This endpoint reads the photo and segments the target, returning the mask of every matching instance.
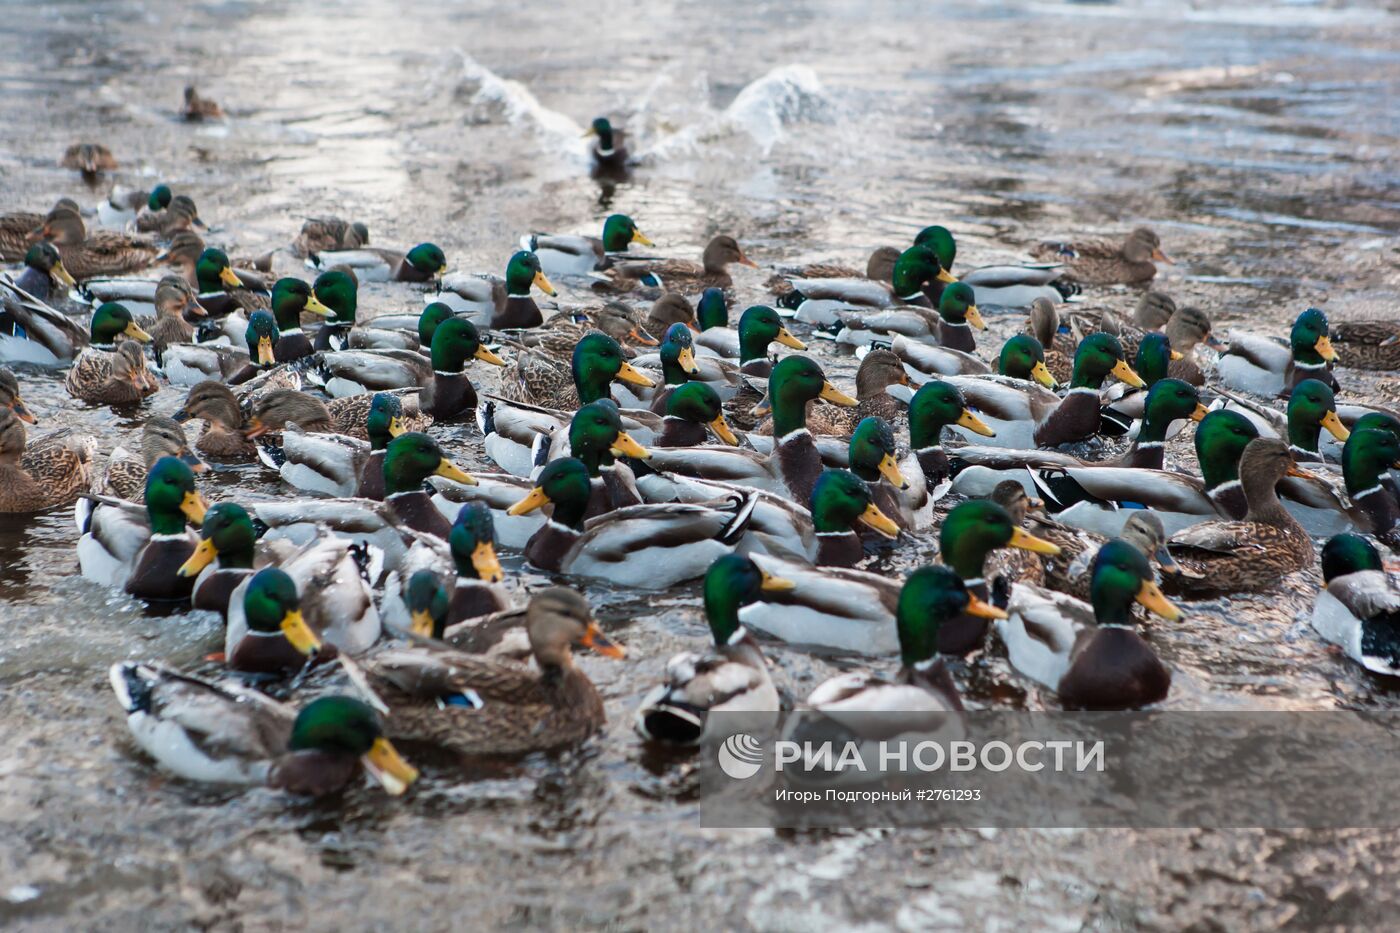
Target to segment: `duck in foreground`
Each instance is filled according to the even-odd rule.
[[[1150,566],[1140,550],[1119,538],[1105,543],[1094,560],[1089,605],[1067,595],[1018,584],[1012,588],[1007,619],[996,624],[998,634],[1006,645],[1011,665],[1025,676],[1055,691],[1064,707],[1105,710],[1138,708],[1165,699],[1170,686],[1171,672],[1135,630],[1131,609],[1134,601],[1170,622],[1181,618],[1181,612],[1165,598],[1153,580]]]
[[[232,502],[220,502],[208,509],[201,525],[199,542],[190,558],[179,567],[178,574],[183,577],[195,577],[191,598],[192,609],[215,611],[227,617],[230,595],[253,573],[257,535],[250,516],[242,506]]]
[[[760,647],[740,622],[740,608],[765,598],[765,594],[793,589],[793,582],[764,573],[750,558],[731,553],[716,560],[706,573],[703,589],[704,613],[713,637],[713,647],[704,653],[684,652],[670,658],[665,667],[665,680],[643,698],[636,715],[636,729],[645,739],[680,745],[695,745],[713,736],[709,714],[723,713],[725,730],[763,734],[775,725],[779,709],[779,698]]]
[[[365,771],[393,795],[400,795],[418,778],[418,771],[404,761],[383,733],[383,721],[369,705],[347,696],[328,696],[310,702],[299,713],[262,693],[230,681],[214,682],[183,674],[156,663],[121,662],[110,668],[109,681],[127,718],[128,728],[139,746],[167,771],[192,782],[240,785],[266,785],[299,795],[322,796],[342,790]]]
[[[246,629],[225,658],[229,669],[246,673],[284,675],[297,672],[311,664],[325,661],[336,656],[336,648],[323,644],[319,635],[309,627],[303,617],[296,583],[289,574],[277,567],[266,567],[251,575],[242,589],[242,607]]]
[[[1314,629],[1326,640],[1341,647],[1347,656],[1371,672],[1391,676],[1400,676],[1400,595],[1390,582],[1377,549],[1368,539],[1355,534],[1345,533],[1332,537],[1322,548],[1321,565],[1325,587],[1318,595],[1311,619]]]
[[[526,612],[526,629],[536,669],[509,661],[462,653],[436,644],[385,649],[366,659],[365,668],[372,685],[388,704],[387,730],[392,738],[432,744],[465,755],[515,755],[579,744],[601,728],[606,720],[601,697],[588,677],[575,666],[571,648],[580,645],[617,660],[625,656],[625,650],[602,633],[586,599],[573,589],[552,586],[533,595]]]

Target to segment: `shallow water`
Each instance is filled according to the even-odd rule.
[[[1155,226],[1178,265],[1163,268],[1156,284],[1231,326],[1281,333],[1298,310],[1317,304],[1335,318],[1394,314],[1400,229],[1397,18],[1382,5],[1286,3],[738,4],[627,3],[407,6],[376,1],[325,3],[76,1],[10,6],[0,48],[0,208],[42,210],[63,194],[90,205],[101,195],[55,164],[68,143],[98,138],[118,156],[123,187],[168,182],[195,198],[219,245],[249,256],[286,244],[306,215],[337,214],[368,222],[376,244],[439,243],[456,269],[497,271],[524,230],[594,231],[609,212],[626,211],[667,254],[694,257],[713,233],[732,233],[760,264],[832,258],[861,265],[869,250],[939,221],[958,233],[961,266],[1016,259],[1041,238]],[[268,791],[212,792],[165,779],[132,747],[105,680],[109,663],[128,656],[195,664],[222,639],[208,617],[158,614],[77,578],[70,511],[0,521],[0,827],[0,920],[23,927],[360,926],[401,929],[496,925],[804,929],[1026,925],[1061,928],[1386,924],[1398,848],[1392,833],[968,831],[796,835],[698,830],[687,759],[644,750],[631,732],[630,713],[670,654],[707,638],[693,587],[655,599],[593,590],[603,620],[631,649],[627,662],[583,661],[608,700],[608,731],[579,752],[506,764],[425,761],[425,779],[403,800],[360,791],[332,803],[298,803]],[[1305,621],[1317,578],[1300,574],[1279,594],[1201,605],[1179,625],[1154,625],[1152,640],[1175,670],[1170,708],[1393,708],[1400,695],[1322,647]],[[646,164],[629,183],[604,190],[586,177],[580,129],[599,112],[623,117]],[[24,373],[25,395],[45,425],[76,424],[114,447],[141,423],[133,414],[76,406],[51,374]],[[990,656],[968,685],[980,703],[1052,706]],[[790,697],[803,697],[834,665],[774,646],[775,679]],[[187,127],[173,116],[188,81],[229,109],[228,123]],[[257,467],[234,467],[203,482],[211,499],[269,494]],[[421,297],[403,287],[366,286],[360,313],[418,308]],[[1400,381],[1342,371],[1338,378],[1364,398],[1400,398]],[[898,572],[929,558],[933,542],[918,542],[876,566]],[[738,271],[739,308],[761,300],[765,272]],[[1090,302],[1130,314],[1137,292],[1095,288]],[[454,433],[459,460],[475,464],[474,429]],[[849,388],[854,361],[832,358],[827,369]],[[168,413],[183,395],[167,388],[147,408]],[[1168,458],[1193,463],[1180,441]],[[1020,324],[994,320],[996,337]]]

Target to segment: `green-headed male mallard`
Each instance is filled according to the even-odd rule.
[[[1393,549],[1400,547],[1400,537],[1397,533],[1397,525],[1400,521],[1400,502],[1388,477],[1389,470],[1400,467],[1400,437],[1391,429],[1379,427],[1362,427],[1351,432],[1342,452],[1343,475],[1346,489],[1365,531],[1376,536]]]
[[[40,301],[48,301],[53,297],[58,297],[57,292],[76,286],[76,282],[63,265],[58,249],[51,242],[41,241],[31,245],[24,256],[24,268],[14,281],[14,285]]]
[[[940,265],[933,252],[921,246],[914,246],[899,254],[887,280],[871,278],[789,278],[777,304],[790,311],[799,321],[827,326],[840,320],[858,329],[864,320],[860,315],[867,314],[882,326],[871,325],[876,330],[893,330],[892,319],[873,314],[905,306],[936,307],[926,294],[935,284],[955,281]]]
[[[683,447],[700,446],[708,442],[707,427],[724,445],[737,446],[738,440],[725,419],[722,403],[718,394],[711,386],[703,382],[686,382],[669,393],[663,419],[662,430],[653,443],[657,447]]]
[[[927,482],[934,485],[942,484],[950,476],[950,463],[942,445],[942,431],[949,427],[962,427],[981,436],[994,436],[994,431],[970,410],[960,390],[952,384],[939,380],[930,380],[919,388],[909,405],[909,433],[911,450],[915,454]]]
[[[591,173],[595,178],[616,179],[625,177],[629,169],[629,154],[625,141],[626,131],[612,125],[610,120],[604,117],[598,117],[592,121],[589,128],[584,134],[584,138],[595,137],[597,141],[590,147]]]
[[[1172,262],[1161,249],[1160,237],[1150,228],[1142,227],[1134,230],[1121,242],[1106,238],[1066,242],[1043,242],[1031,250],[1032,257],[1045,262],[1061,263],[1068,267],[1065,277],[1079,283],[1096,285],[1137,284],[1149,281],[1157,274],[1155,262]]]
[[[1286,346],[1256,334],[1232,332],[1228,348],[1215,363],[1216,376],[1229,387],[1268,397],[1286,396],[1297,383],[1309,378],[1319,379],[1334,389],[1338,388],[1330,368],[1338,356],[1331,344],[1328,322],[1324,312],[1310,307],[1294,320]]]
[[[606,269],[635,242],[648,247],[654,245],[638,228],[632,218],[623,214],[611,214],[604,222],[601,237],[537,233],[529,234],[521,238],[521,248],[537,255],[544,273],[551,276],[583,276]]]
[[[321,325],[312,341],[313,349],[319,351],[344,349],[348,344],[349,333],[355,326],[358,307],[358,282],[353,273],[339,269],[332,269],[318,275],[312,286],[313,297],[325,308],[332,312]]]
[[[254,571],[257,532],[246,509],[234,502],[220,502],[207,509],[201,526],[199,543],[190,557],[177,571],[182,577],[196,577],[191,596],[192,609],[215,611],[226,617],[230,596]]]
[[[496,329],[519,329],[539,327],[543,322],[543,316],[531,293],[532,287],[537,287],[547,295],[554,296],[556,291],[541,267],[539,258],[531,251],[524,250],[513,253],[507,264],[504,280],[484,276],[457,273],[443,278],[440,292],[425,297],[447,304],[455,313],[463,314],[481,326]]]
[[[901,460],[892,427],[882,419],[872,416],[861,421],[852,434],[848,446],[848,463],[851,471],[869,486],[872,501],[904,531],[917,531],[926,528],[932,522],[932,508],[938,496],[937,490],[930,490],[922,469],[918,452],[911,449]]]
[[[822,566],[851,567],[864,557],[864,548],[858,528],[867,527],[887,539],[897,538],[901,527],[874,502],[870,486],[849,470],[827,469],[822,472],[815,483],[809,505],[818,545],[814,563]]]
[[[279,336],[274,352],[277,360],[288,363],[304,358],[313,352],[312,343],[303,330],[302,317],[307,313],[323,319],[334,314],[315,294],[310,284],[298,278],[284,277],[274,283],[270,301],[271,311],[276,320]]]
[[[280,446],[266,440],[258,446],[258,457],[267,466],[277,470],[283,480],[296,489],[336,497],[356,496],[381,501],[384,496],[383,473],[384,452],[391,439],[407,431],[402,419],[402,402],[390,393],[375,393],[368,409],[364,427],[369,443],[340,433],[310,432],[289,427],[283,431]]]
[[[125,306],[106,302],[94,311],[90,329],[90,344],[75,360],[64,381],[70,395],[82,401],[97,404],[129,404],[138,402],[157,391],[157,384],[148,371],[144,354],[137,341],[150,342],[151,336],[138,326]]]
[[[52,244],[42,243],[32,246],[25,260],[29,263],[20,278],[13,282],[6,276],[0,276],[0,360],[47,366],[58,366],[73,358],[88,343],[89,335],[80,325],[67,315],[45,303],[52,291],[46,285],[50,273],[37,274],[33,261],[46,263],[58,256]]]
[[[257,310],[269,310],[270,302],[265,281],[248,270],[234,271],[226,252],[215,248],[206,248],[195,262],[195,285],[199,303],[210,315],[221,317],[240,312],[245,315]]]
[[[307,265],[313,268],[327,269],[334,267],[347,267],[353,271],[357,279],[367,282],[411,282],[418,283],[434,281],[447,271],[446,257],[440,247],[425,241],[404,252],[376,247],[362,247],[349,251],[328,251],[310,254]]]
[[[440,476],[464,484],[474,484],[474,479],[449,460],[435,440],[421,432],[407,432],[392,439],[386,447],[383,464],[384,500],[391,516],[399,525],[447,540],[451,526],[433,504],[429,494],[425,489],[425,481],[431,476]]]
[[[997,373],[1005,377],[1036,382],[1052,390],[1058,389],[1058,382],[1047,367],[1045,351],[1040,341],[1028,334],[1016,334],[1006,340],[998,356]]]
[[[1374,545],[1361,535],[1346,533],[1332,537],[1322,548],[1321,565],[1325,587],[1317,596],[1311,619],[1314,629],[1326,640],[1341,647],[1349,657],[1371,672],[1391,676],[1400,676],[1400,596],[1387,577],[1384,565]]]
[[[244,585],[240,586],[245,632],[226,656],[225,663],[229,669],[245,673],[285,675],[303,670],[311,663],[328,660],[336,656],[336,648],[322,643],[321,639],[307,624],[302,614],[296,582],[284,571],[276,567],[266,567],[250,575]]]

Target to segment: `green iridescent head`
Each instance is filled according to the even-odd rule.
[[[600,476],[600,466],[613,463],[615,447],[620,453],[619,436],[625,436],[622,427],[619,409],[611,400],[603,399],[581,406],[570,421],[569,434],[571,453],[588,467],[590,476]]]
[[[932,249],[943,269],[951,271],[956,257],[957,250],[955,238],[946,227],[936,225],[923,228],[916,236],[913,243]]]
[[[1352,431],[1343,449],[1341,457],[1344,481],[1348,494],[1354,497],[1374,489],[1381,481],[1382,476],[1391,469],[1400,467],[1400,439],[1392,431],[1373,428],[1367,428]]]
[[[172,193],[170,188],[165,184],[158,185],[149,192],[146,205],[149,210],[153,211],[159,211],[165,209],[170,205],[172,198]]]
[[[1110,334],[1100,332],[1084,337],[1076,351],[1071,380],[1071,388],[1088,388],[1098,390],[1106,377],[1112,374],[1132,386],[1140,387],[1144,384],[1140,377],[1126,364],[1122,347],[1117,337]]]
[[[596,136],[598,140],[597,146],[600,151],[607,152],[614,148],[614,130],[609,120],[599,116],[591,122],[588,135]]]
[[[404,591],[404,603],[410,614],[412,632],[423,637],[443,639],[450,609],[451,597],[438,575],[431,570],[423,569],[415,572],[409,579]]]
[[[461,373],[468,360],[478,359],[497,365],[505,365],[498,357],[482,346],[479,333],[474,324],[464,318],[452,317],[437,325],[433,332],[430,352],[434,371],[440,373]]]
[[[439,276],[447,271],[447,264],[445,254],[437,245],[425,242],[414,246],[405,256],[405,261],[422,275],[432,278]]]
[[[1290,394],[1287,409],[1287,422],[1289,443],[1300,450],[1316,452],[1320,431],[1325,428],[1340,442],[1346,442],[1350,432],[1341,422],[1337,414],[1334,392],[1328,384],[1316,379],[1306,379],[1296,385]]]
[[[651,380],[637,371],[626,362],[621,348],[617,341],[604,333],[592,332],[583,337],[575,347],[572,357],[572,373],[581,402],[586,403],[610,397],[611,385],[614,379],[645,387],[654,385]]]
[[[328,323],[335,325],[355,324],[358,300],[358,286],[356,280],[349,274],[340,270],[332,270],[323,273],[317,277],[313,286],[313,292],[318,301],[333,312],[335,316],[328,318]]]
[[[985,329],[985,324],[982,320],[975,301],[975,294],[972,287],[962,282],[955,282],[944,289],[938,308],[939,315],[945,321],[952,324],[967,324],[979,330]]]
[[[1371,428],[1390,431],[1400,438],[1400,419],[1383,412],[1369,412],[1364,414],[1354,422],[1352,429],[1354,431]]]
[[[178,570],[181,576],[195,576],[217,558],[222,569],[252,569],[257,535],[251,518],[243,506],[230,502],[221,502],[207,509],[200,531],[200,541],[193,556]]]
[[[673,386],[685,383],[698,371],[694,358],[693,342],[690,329],[685,323],[675,323],[668,328],[659,350],[665,384]]]
[[[532,252],[523,250],[514,253],[508,262],[505,277],[508,296],[528,297],[532,286],[537,286],[546,294],[552,296],[556,294],[555,290],[544,273],[538,257]]]
[[[454,313],[450,306],[441,302],[434,302],[425,306],[423,311],[420,315],[417,329],[420,346],[431,347],[433,336],[438,326],[445,321],[453,317]]]
[[[940,531],[940,553],[942,561],[950,566],[965,580],[982,577],[985,558],[990,551],[1007,546],[1016,530],[1010,516],[1001,506],[986,500],[971,500],[960,504],[948,513]]]
[[[227,254],[221,250],[211,247],[204,250],[196,261],[195,270],[198,290],[201,294],[222,292],[227,288],[235,288],[241,286],[241,281],[232,269]]]
[[[399,493],[420,491],[428,477],[436,475],[471,485],[476,482],[448,459],[436,441],[428,435],[418,432],[408,432],[392,439],[386,446],[383,469],[386,496]]]
[[[119,338],[125,337],[142,342],[151,342],[151,336],[137,325],[130,311],[124,305],[114,302],[108,302],[99,306],[94,312],[90,327],[90,339],[93,344],[105,346],[113,345]]]
[[[633,242],[648,246],[653,245],[651,241],[641,233],[636,224],[629,216],[622,214],[612,214],[605,220],[602,237],[603,247],[606,252],[625,252]]]
[[[1205,417],[1206,411],[1199,401],[1199,394],[1195,387],[1183,381],[1169,378],[1160,380],[1149,389],[1144,405],[1144,419],[1138,435],[1138,442],[1163,442],[1171,422],[1183,419],[1199,420]]]
[[[1046,366],[1044,350],[1040,341],[1033,337],[1025,334],[1018,334],[1009,338],[1003,345],[998,358],[998,373],[1004,376],[1026,380],[1033,380],[1049,388],[1057,388],[1057,382]]]
[[[300,611],[300,602],[295,582],[287,573],[277,567],[268,567],[259,571],[250,578],[244,593],[243,606],[248,626],[252,630],[265,633],[280,632],[286,616]]]
[[[703,601],[706,616],[716,645],[731,644],[742,635],[739,613],[743,606],[762,600],[765,593],[785,591],[795,588],[790,581],[770,576],[762,570],[748,557],[731,553],[716,559],[707,572],[703,582]]]
[[[1366,537],[1351,533],[1341,533],[1330,538],[1321,550],[1321,566],[1324,582],[1328,583],[1337,578],[1363,571],[1384,571],[1384,564],[1375,546]]]
[[[923,246],[915,245],[903,251],[895,262],[892,274],[892,286],[897,297],[907,300],[916,297],[940,278],[941,267],[937,258],[933,251]]]
[[[257,367],[268,367],[276,364],[275,349],[281,335],[273,315],[267,311],[257,310],[249,318],[245,333],[245,338],[250,356]]]
[[[780,315],[773,307],[759,305],[748,308],[741,316],[738,326],[741,365],[754,360],[761,360],[767,357],[769,344],[775,341],[801,351],[805,346],[788,332]]]
[[[294,723],[289,743],[290,751],[316,751],[357,757],[369,754],[384,733],[378,714],[368,705],[357,699],[344,696],[326,696],[313,701],[303,708]]]
[[[194,474],[189,465],[179,458],[166,456],[156,461],[148,472],[145,490],[146,510],[152,533],[158,535],[183,534],[186,521],[197,527],[202,525],[207,509],[205,502],[196,489]]]
[[[1140,342],[1134,363],[1134,369],[1148,387],[1167,377],[1172,355],[1172,350],[1168,339],[1163,333],[1151,332],[1144,335]]]
[[[1289,335],[1294,362],[1312,366],[1319,366],[1326,362],[1334,361],[1337,355],[1331,344],[1327,317],[1319,308],[1309,308],[1297,317]]]
[[[896,622],[903,667],[913,668],[936,659],[940,627],[967,613],[989,618],[1005,616],[973,597],[957,573],[946,565],[919,567],[907,577],[899,595],[896,610]]]
[[[301,317],[303,313],[311,313],[326,318],[334,313],[314,295],[311,284],[294,277],[284,277],[274,283],[271,299],[271,309],[280,331],[291,331],[301,328]]]
[[[1257,429],[1250,420],[1237,412],[1228,410],[1216,410],[1208,413],[1197,428],[1194,444],[1206,489],[1210,490],[1224,483],[1239,480],[1238,467],[1240,458],[1249,442],[1259,436]]]
[[[366,420],[366,428],[372,451],[384,450],[392,438],[406,432],[402,422],[403,412],[402,403],[398,396],[391,393],[380,392],[373,396]]]
[[[896,442],[893,429],[889,423],[878,417],[871,416],[861,420],[853,432],[848,444],[848,459],[851,472],[867,483],[876,484],[884,476],[897,488],[902,489],[907,487],[898,467]]]
[[[1090,601],[1094,609],[1096,619],[1100,625],[1132,625],[1131,608],[1147,583],[1155,590],[1151,568],[1142,552],[1123,539],[1112,539],[1103,545],[1096,556],[1091,570]]]
[[[56,246],[47,240],[41,240],[31,245],[25,255],[24,262],[26,266],[48,275],[60,264],[61,258]]]
[[[920,387],[911,401],[909,409],[909,425],[911,445],[915,450],[923,450],[941,445],[941,433],[944,427],[961,426],[984,436],[994,436],[994,432],[973,413],[969,410],[959,389],[951,384],[938,380],[931,380]]]
[[[712,428],[722,441],[730,445],[737,445],[738,441],[724,417],[723,404],[717,392],[709,385],[703,382],[696,381],[686,383],[675,388],[668,397],[666,415],[691,423],[707,425]]]
[[[774,437],[781,438],[806,427],[806,404],[820,397],[846,407],[854,407],[855,401],[828,383],[820,366],[812,359],[804,356],[792,355],[781,360],[773,367],[768,386],[769,398],[772,410]]]
[[[869,510],[884,517],[873,504],[869,485],[848,470],[826,469],[819,476],[813,488],[809,505],[815,531],[819,533],[846,533],[854,531]]]
[[[590,474],[586,465],[574,456],[550,461],[535,478],[535,491],[508,511],[513,515],[524,514],[542,506],[546,502],[553,504],[552,520],[577,531],[582,531],[584,517],[591,494]]]
[[[726,297],[723,289],[718,287],[709,287],[704,290],[697,304],[695,314],[697,325],[702,332],[711,328],[728,326],[728,306]]]
[[[484,502],[468,502],[459,510],[449,535],[449,544],[458,576],[493,583],[503,581],[503,572],[495,552],[494,524],[489,507]]]

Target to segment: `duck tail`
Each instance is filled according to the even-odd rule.
[[[656,702],[642,705],[637,711],[635,725],[639,734],[646,740],[678,745],[696,745],[704,732],[705,721],[704,712],[689,704],[679,703],[663,698]]]
[[[731,546],[736,545],[746,530],[758,501],[757,494],[750,493],[741,497],[733,497],[736,510],[733,517],[719,534],[718,539],[721,543]]]
[[[497,432],[494,422],[495,402],[487,399],[480,402],[476,410],[476,417],[478,426],[483,436],[488,436]]]

